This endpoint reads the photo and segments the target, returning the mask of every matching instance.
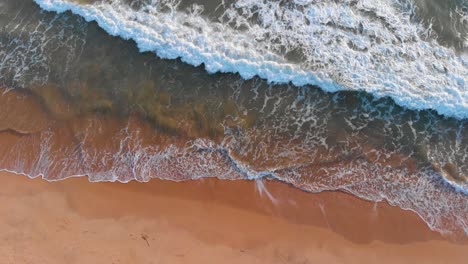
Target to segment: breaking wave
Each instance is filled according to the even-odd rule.
[[[90,181],[149,181],[154,178],[178,181],[208,177],[224,179],[276,179],[310,192],[341,190],[371,201],[383,201],[418,214],[432,229],[443,233],[468,234],[468,119],[445,118],[432,111],[413,111],[397,105],[387,97],[378,99],[364,92],[346,92],[326,93],[314,87],[295,87],[291,85],[271,85],[259,78],[244,80],[233,74],[208,74],[203,70],[175,60],[160,60],[150,53],[139,53],[132,43],[111,37],[96,26],[77,16],[42,11],[30,1],[11,0],[0,9],[0,24],[4,25],[0,43],[0,100],[0,169],[54,181],[85,174]],[[395,99],[421,105],[422,100],[441,114],[445,108],[453,116],[466,118],[466,63],[463,47],[440,41],[432,32],[422,33],[426,20],[417,21],[411,16],[412,5],[386,1],[297,1],[293,3],[252,1],[237,1],[236,5],[204,6],[168,1],[116,1],[84,0],[72,1],[36,1],[48,9],[73,10],[89,20],[92,16],[112,34],[135,39],[141,51],[154,51],[164,58],[180,58],[195,65],[203,63],[210,72],[223,71],[239,72],[246,79],[258,74],[271,82],[317,83],[327,90],[364,89],[380,96],[393,94]],[[430,65],[431,56],[437,56],[435,67]],[[417,63],[423,71],[412,71]],[[454,72],[461,81],[454,84]],[[396,84],[391,90],[386,86],[389,82]],[[317,33],[308,35],[306,29]]]
[[[42,9],[58,12],[70,11],[83,17],[88,21],[94,21],[111,35],[134,40],[141,51],[152,51],[162,58],[170,59],[181,58],[184,62],[197,66],[203,64],[209,73],[224,72],[239,73],[245,80],[257,75],[273,83],[292,83],[297,86],[316,85],[327,91],[350,90],[364,90],[378,97],[390,96],[397,104],[413,109],[434,109],[440,114],[463,119],[468,117],[468,57],[466,53],[467,41],[462,39],[461,51],[438,43],[431,29],[415,18],[416,7],[411,1],[395,0],[305,0],[285,1],[245,0],[228,3],[220,0],[220,5],[210,11],[202,5],[193,4],[188,6],[173,0],[155,1],[151,0],[139,1],[109,0],[104,1],[34,0]],[[467,25],[465,9],[454,16],[461,26]]]

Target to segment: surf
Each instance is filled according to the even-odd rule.
[[[42,9],[59,13],[70,11],[89,21],[94,21],[109,34],[134,41],[142,53],[149,51],[164,59],[180,59],[186,63],[196,66],[202,65],[210,73],[238,73],[244,80],[257,76],[275,84],[291,83],[296,86],[315,85],[328,92],[347,90],[368,92],[378,98],[391,97],[398,105],[417,110],[432,109],[442,115],[463,119],[468,118],[468,57],[466,53],[438,43],[430,28],[414,20],[415,7],[412,2],[384,0],[374,1],[367,0],[357,1],[346,0],[338,1],[310,1],[298,0],[288,3],[274,1],[246,0],[228,4],[221,3],[217,8],[219,14],[211,18],[206,17],[203,5],[192,4],[184,9],[178,8],[181,2],[175,1],[144,1],[132,6],[121,0],[89,2],[64,0],[34,0]]]

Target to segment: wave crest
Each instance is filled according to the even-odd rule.
[[[209,73],[228,72],[239,73],[245,80],[257,76],[274,83],[292,83],[297,86],[316,85],[327,91],[348,90],[364,90],[378,97],[390,96],[400,105],[413,109],[434,109],[440,114],[464,119],[468,117],[468,57],[464,54],[438,44],[436,40],[427,36],[431,33],[426,27],[413,21],[414,7],[411,2],[386,0],[296,1],[288,3],[262,0],[241,0],[233,4],[220,6],[221,13],[210,19],[203,13],[203,6],[195,5],[180,10],[178,1],[149,1],[131,6],[120,0],[81,4],[68,0],[34,0],[44,9],[57,12],[71,11],[83,17],[88,21],[96,21],[100,27],[112,35],[134,40],[141,51],[151,51],[163,58],[171,59],[180,58],[185,62],[197,66],[203,64]]]

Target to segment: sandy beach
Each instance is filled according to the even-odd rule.
[[[306,193],[277,182],[264,181],[265,187],[275,199],[274,203],[265,195],[261,195],[253,181],[222,181],[211,179],[178,183],[156,180],[146,183],[89,183],[84,177],[49,183],[41,179],[32,179],[22,176],[1,172],[2,184],[0,191],[0,227],[1,231],[0,259],[5,263],[179,263],[465,263],[468,253],[466,241],[454,241],[428,229],[416,214],[381,203],[367,202],[341,192],[330,192],[318,194]]]
[[[466,0],[286,1],[251,0],[247,1],[48,0],[0,0],[0,264],[282,264],[330,264],[468,263],[468,5]]]
[[[146,183],[89,183],[86,177],[71,178],[54,182],[1,172],[0,203],[0,263],[31,263],[35,264],[74,263],[301,263],[465,263],[468,256],[468,240],[464,234],[456,234],[446,237],[432,231],[415,213],[382,203],[368,202],[342,192],[308,193],[279,182],[267,180],[261,182],[206,179],[182,182],[165,181],[154,179]],[[41,134],[36,131],[50,126],[50,121],[41,105],[27,95],[16,93],[8,93],[0,98],[7,110],[0,114],[2,135],[0,142],[2,163],[13,168],[21,161],[33,168],[28,162],[39,155],[41,148],[36,144]],[[58,129],[55,145],[59,153],[75,139],[64,124],[64,129]],[[106,129],[114,129],[115,125],[106,119],[99,119]],[[92,147],[106,141],[102,135],[91,142]],[[154,131],[144,126],[138,127],[149,135]],[[54,171],[61,172],[61,163],[56,163]],[[109,144],[99,148],[112,150],[113,145]],[[55,175],[58,180],[65,175]]]

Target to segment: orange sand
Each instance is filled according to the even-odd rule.
[[[0,263],[68,264],[79,263],[247,263],[465,263],[468,258],[468,244],[464,241],[452,242],[429,229],[415,214],[380,203],[376,204],[360,200],[350,195],[338,192],[310,194],[276,182],[265,182],[265,186],[277,200],[275,205],[267,198],[259,195],[254,182],[206,180],[178,183],[155,180],[148,183],[90,183],[84,178],[75,178],[53,183],[0,172],[1,184],[0,190]]]

